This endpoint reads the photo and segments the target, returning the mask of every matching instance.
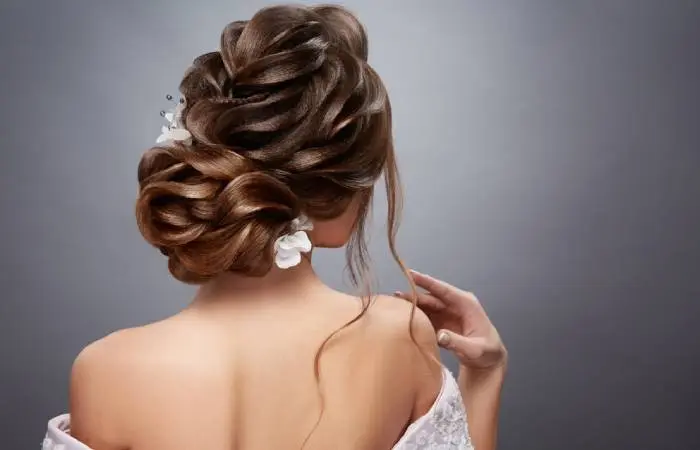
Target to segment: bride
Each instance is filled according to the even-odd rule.
[[[401,197],[392,139],[390,105],[383,82],[367,62],[367,39],[363,28],[354,16],[339,6],[281,6],[262,9],[251,20],[231,22],[222,32],[219,50],[197,57],[184,76],[173,110],[162,114],[167,121],[155,147],[145,152],[138,169],[140,189],[136,207],[137,222],[145,239],[162,252],[175,279],[201,286],[191,304],[176,315],[149,325],[115,332],[85,347],[73,364],[70,387],[70,413],[50,419],[43,449],[69,450],[392,449],[493,449],[507,351],[476,297],[427,275],[406,269],[394,248]],[[376,180],[383,174],[386,184],[390,249],[412,289],[388,297],[371,292],[363,231]],[[311,265],[312,247],[338,248],[347,245],[349,275],[362,289],[357,297],[332,290],[318,279]],[[457,380],[439,361],[439,345],[454,352],[461,363]]]

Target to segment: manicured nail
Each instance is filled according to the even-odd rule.
[[[438,334],[437,339],[438,337],[438,342],[441,346],[445,346],[449,344],[450,338],[449,334],[448,333],[444,331],[440,331]]]
[[[394,296],[399,297],[401,296],[401,292],[399,291],[395,291],[393,294]]]

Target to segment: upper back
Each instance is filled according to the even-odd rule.
[[[71,391],[72,428],[77,437],[94,448],[169,449],[205,448],[213,450],[276,448],[300,449],[311,432],[305,449],[389,449],[410,422],[428,410],[443,383],[441,369],[426,356],[437,356],[434,332],[426,317],[416,309],[413,341],[408,332],[411,305],[396,298],[378,296],[361,319],[339,332],[318,352],[325,339],[359,314],[358,300],[330,290],[315,298],[255,304],[243,302],[233,310],[214,312],[187,311],[153,325],[117,332],[85,348],[74,364]],[[314,361],[318,354],[319,379],[314,375]]]

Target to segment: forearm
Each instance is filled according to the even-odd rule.
[[[498,423],[498,417],[500,408],[501,392],[505,375],[506,367],[504,365],[496,369],[487,372],[483,371],[477,371],[460,366],[458,381],[467,413],[467,420],[471,437],[475,450],[494,450],[496,446]]]

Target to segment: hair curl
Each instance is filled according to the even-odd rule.
[[[412,326],[416,303],[416,288],[395,248],[402,198],[391,133],[391,107],[383,82],[367,62],[368,48],[366,32],[356,17],[340,6],[278,6],[262,9],[248,21],[231,22],[221,34],[220,50],[199,56],[185,74],[179,89],[185,102],[182,119],[193,138],[191,145],[180,142],[152,148],[143,155],[138,172],[140,191],[136,206],[137,223],[145,239],[168,257],[171,274],[185,283],[202,283],[227,270],[256,277],[266,274],[272,266],[274,242],[302,211],[313,219],[332,219],[342,214],[355,197],[362,201],[347,251],[348,267],[353,283],[365,282],[361,312],[325,339],[314,356],[314,375],[320,387],[319,358],[324,347],[336,334],[362,318],[369,307],[371,293],[364,227],[376,181],[383,173],[388,202],[388,240],[391,253],[408,279],[414,293],[408,331],[415,344]],[[302,449],[321,420],[321,414],[302,445]],[[319,391],[322,415],[324,397]]]
[[[354,281],[366,255],[362,237],[364,221],[374,184],[384,171],[390,203],[390,227],[393,231],[398,197],[398,180],[394,161],[389,100],[383,82],[367,62],[368,51],[366,32],[353,14],[338,6],[278,6],[262,9],[248,21],[234,21],[224,28],[219,50],[198,56],[185,74],[179,88],[185,102],[182,121],[193,136],[192,144],[174,143],[149,149],[143,156],[138,171],[140,191],[136,206],[137,223],[144,238],[168,257],[171,274],[185,283],[200,283],[228,270],[251,276],[265,275],[272,266],[274,241],[302,211],[313,219],[330,219],[339,216],[358,193],[366,195],[353,238],[355,257],[347,253]]]

